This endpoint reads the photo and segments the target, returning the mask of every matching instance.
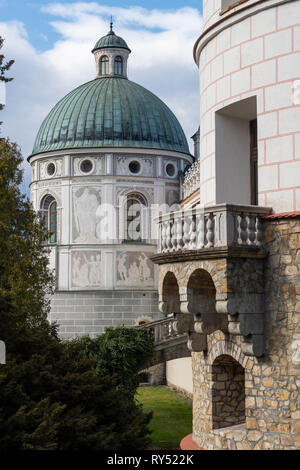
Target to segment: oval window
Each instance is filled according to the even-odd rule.
[[[129,169],[131,173],[135,174],[139,173],[141,167],[139,162],[137,161],[131,161],[129,165]]]
[[[168,176],[173,177],[175,174],[175,166],[173,164],[169,163],[166,166],[166,172]]]
[[[80,168],[81,172],[86,173],[90,173],[92,171],[93,167],[93,163],[89,160],[83,160],[80,165]]]
[[[47,167],[47,172],[49,176],[53,176],[55,172],[55,168],[56,170],[54,163],[49,163]]]

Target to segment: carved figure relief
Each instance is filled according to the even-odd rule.
[[[170,206],[172,206],[174,204],[178,204],[180,200],[180,196],[179,191],[173,190],[173,189],[171,190],[166,190],[166,203]],[[179,211],[179,208],[178,209]]]
[[[101,251],[73,251],[72,254],[72,287],[101,287]]]
[[[154,268],[153,264],[146,253],[136,252],[117,252],[117,284],[120,285],[136,287],[152,287],[154,280]]]
[[[73,190],[73,239],[75,243],[98,243],[101,237],[101,219],[97,213],[98,209],[100,208],[101,200],[99,189],[88,187],[81,188]]]

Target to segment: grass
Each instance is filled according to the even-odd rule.
[[[137,392],[136,398],[143,406],[146,412],[153,411],[153,417],[149,426],[152,432],[151,437],[152,442],[151,449],[172,449],[179,448],[180,441],[188,434],[192,433],[192,405],[191,401],[179,395],[175,392],[166,387],[158,386],[151,386],[147,387],[140,387]]]

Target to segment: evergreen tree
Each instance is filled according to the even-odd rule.
[[[15,60],[9,60],[8,62],[4,62],[5,56],[2,54],[0,54],[0,82],[5,82],[5,83],[10,81],[14,79],[12,78],[7,78],[5,75],[5,74],[10,68],[13,65],[14,61]],[[0,35],[0,51],[3,46],[4,40]],[[0,112],[4,107],[4,103],[1,103],[0,101]],[[2,123],[3,122],[0,122],[0,126]]]
[[[120,373],[111,373],[110,354],[114,357],[115,365],[122,341],[115,341],[112,334],[111,343],[103,342],[100,350],[96,343],[97,354],[91,354],[86,341],[63,342],[59,340],[56,326],[51,326],[47,321],[50,305],[49,300],[54,288],[54,278],[48,267],[48,251],[45,245],[48,235],[26,197],[19,190],[22,181],[21,156],[18,146],[7,139],[0,138],[0,339],[5,341],[7,350],[7,365],[0,365],[0,450],[133,450],[146,448],[148,441],[150,415],[144,414],[141,406],[134,399],[135,386],[125,387]],[[8,82],[12,79],[4,76],[14,61],[4,62],[4,56],[0,54],[0,81]],[[131,336],[135,334],[141,356],[145,357],[152,348],[149,344],[141,342],[141,333],[135,332]],[[128,383],[136,382],[135,373],[137,362],[131,353],[132,366],[127,360],[127,372],[133,374],[133,378],[128,377]],[[104,369],[98,374],[100,361]],[[93,350],[92,340],[88,340],[89,347]],[[0,38],[0,50],[4,40]],[[104,356],[100,360],[99,353]]]
[[[0,338],[5,341],[7,349],[7,365],[0,365],[0,450],[32,449],[85,450],[132,450],[145,448],[149,441],[147,437],[150,415],[145,414],[135,400],[133,387],[123,387],[118,374],[110,374],[109,356],[111,352],[116,364],[116,351],[121,349],[114,340],[109,348],[101,348],[103,370],[101,375],[97,374],[98,358],[87,352],[86,344],[82,341],[62,342],[58,340],[56,328],[49,325],[47,318],[49,307],[49,297],[53,291],[53,276],[48,267],[47,250],[43,244],[48,236],[30,205],[19,189],[22,178],[20,167],[22,159],[16,144],[10,143],[8,139],[0,139]]]
[[[6,139],[0,139],[0,316],[0,338],[6,342],[8,358],[12,356],[24,359],[36,351],[37,343],[43,339],[50,332],[50,327],[47,321],[47,316],[49,309],[49,297],[53,289],[53,277],[48,268],[48,251],[42,247],[47,235],[39,222],[37,216],[32,210],[29,202],[19,189],[22,179],[22,172],[20,168],[22,158],[17,146]]]
[[[115,328],[106,328],[105,334],[101,335],[94,339],[87,337],[81,339],[82,343],[84,344],[89,357],[95,359],[96,368],[96,372],[99,376],[108,375],[116,378],[119,387],[126,389],[134,395],[139,384],[139,372],[146,367],[147,360],[151,357],[154,349],[153,335],[151,331],[121,327]]]

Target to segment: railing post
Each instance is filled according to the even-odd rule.
[[[196,209],[196,249],[200,249],[204,247],[205,239],[205,225],[204,214],[204,210],[201,206],[197,206]]]

